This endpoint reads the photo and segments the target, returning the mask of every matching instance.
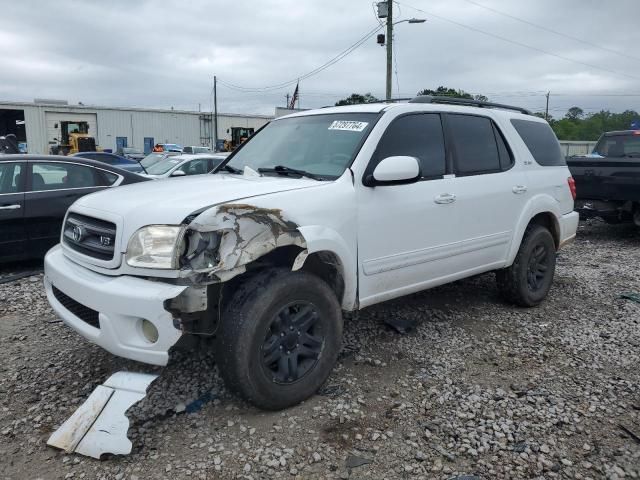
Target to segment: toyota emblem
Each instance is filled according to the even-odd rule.
[[[84,229],[79,225],[77,225],[73,227],[72,234],[73,239],[75,242],[79,242],[83,239],[84,235]]]

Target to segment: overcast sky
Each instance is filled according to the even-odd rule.
[[[6,2],[2,10],[0,100],[66,99],[71,103],[123,106],[170,107],[193,110],[210,108],[213,74],[227,84],[256,88],[288,82],[320,66],[364,36],[378,24],[373,3],[366,0],[290,0],[180,1],[174,0],[138,1],[25,0]],[[394,32],[397,72],[394,76],[393,95],[412,96],[419,90],[441,85],[487,95],[491,100],[521,105],[539,111],[544,109],[546,91],[551,91],[550,113],[559,118],[574,104],[588,111],[640,109],[640,33],[636,0],[538,0],[526,2],[506,0],[404,0],[395,6],[395,19],[427,18],[426,24],[399,24]],[[328,106],[355,91],[384,97],[385,53],[373,37],[342,60],[300,83],[302,108]],[[294,85],[263,92],[241,92],[219,83],[218,102],[220,112],[273,113],[274,105],[284,106],[286,93],[293,93]],[[574,40],[500,14],[495,10],[593,44]]]

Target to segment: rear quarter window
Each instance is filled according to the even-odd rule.
[[[533,157],[537,163],[543,166],[566,166],[566,161],[561,149],[560,145],[552,129],[547,123],[516,119],[510,121],[524,142]]]

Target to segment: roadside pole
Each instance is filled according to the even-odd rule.
[[[545,116],[545,120],[549,121],[549,105],[550,91],[548,91],[546,95],[546,103]]]
[[[215,152],[217,148],[218,138],[218,123],[217,100],[217,76],[214,75],[214,132],[213,136],[214,142],[213,149],[211,150]]]
[[[392,53],[393,31],[393,0],[387,0],[388,9],[387,18],[386,47],[386,100],[390,102],[392,94]]]

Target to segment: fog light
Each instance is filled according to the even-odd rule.
[[[151,343],[155,343],[158,339],[159,335],[157,328],[155,327],[153,323],[143,318],[142,323],[142,330],[143,334],[147,341]]]

